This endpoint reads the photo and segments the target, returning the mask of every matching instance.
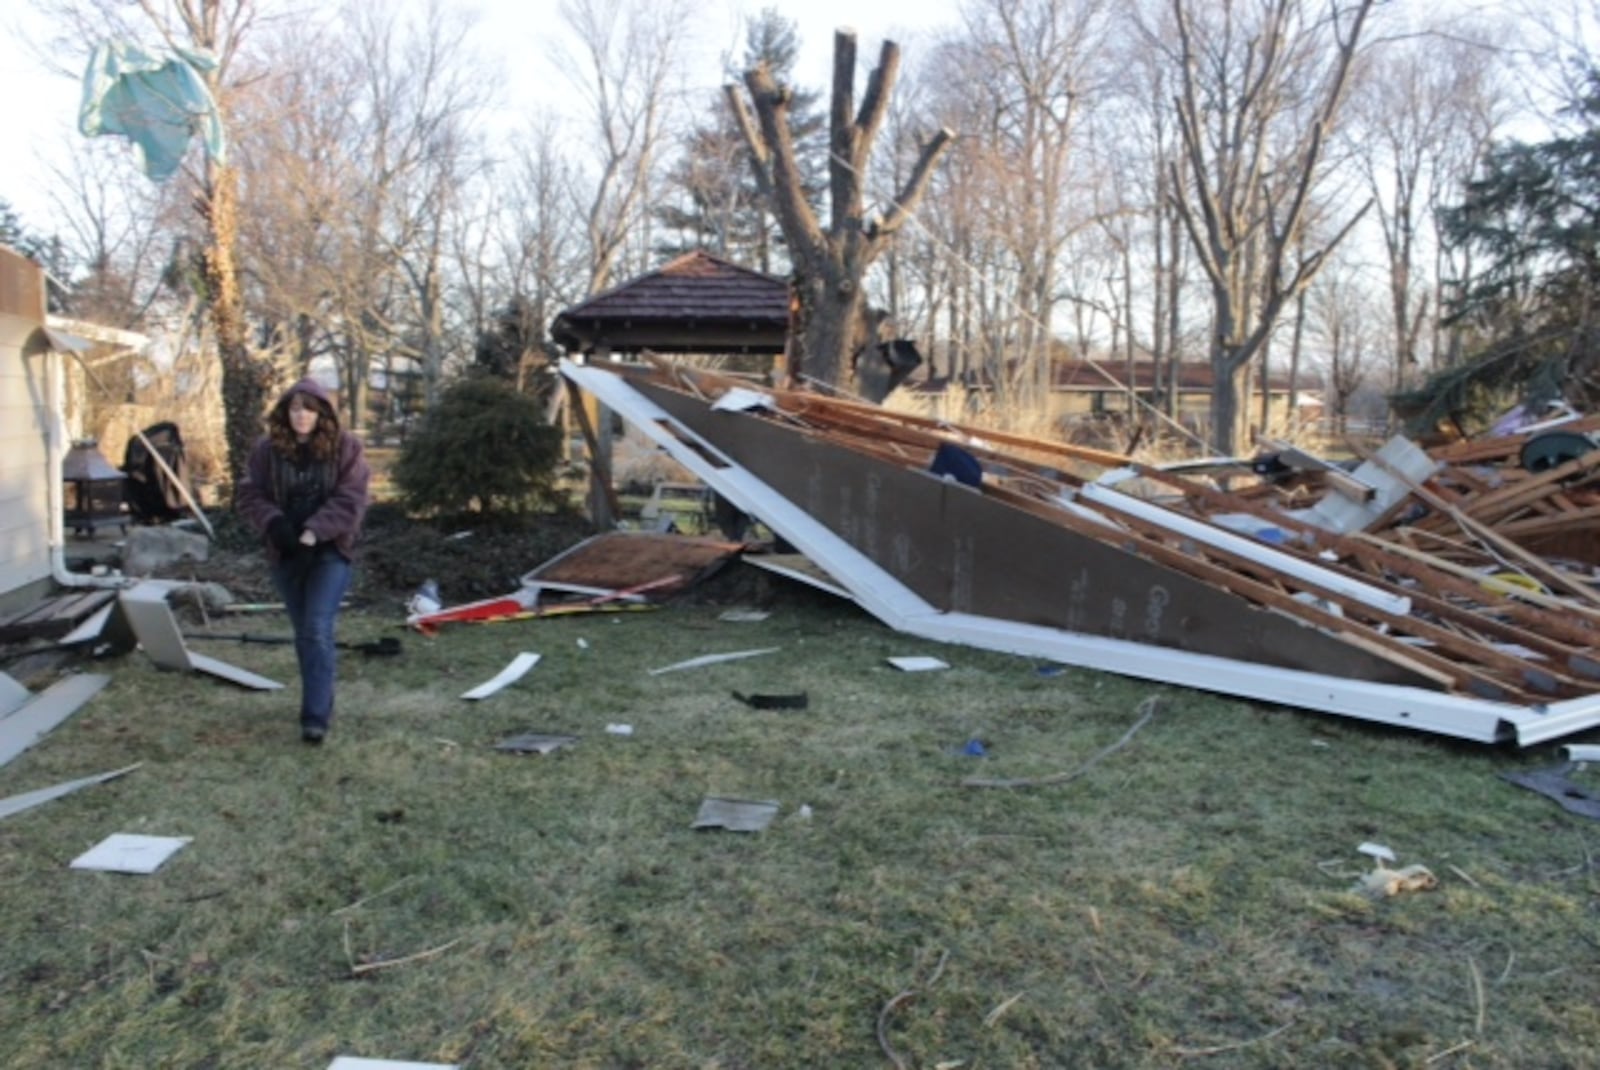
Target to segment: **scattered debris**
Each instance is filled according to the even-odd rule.
[[[1397,857],[1391,849],[1385,845],[1369,842],[1362,842],[1357,848],[1358,852],[1373,859],[1375,864],[1388,863],[1393,863],[1397,861]]]
[[[746,694],[733,690],[732,697],[753,709],[766,710],[803,710],[808,708],[808,692],[803,692],[784,694]]]
[[[1522,772],[1504,772],[1499,774],[1502,779],[1550,798],[1570,813],[1600,821],[1600,793],[1575,782],[1569,776],[1577,767],[1578,763],[1569,762],[1545,769]]]
[[[176,852],[192,841],[192,837],[170,837],[120,833],[111,835],[70,863],[71,869],[90,870],[143,875],[155,872]]]
[[[0,618],[0,642],[8,643],[31,638],[56,639],[66,636],[82,621],[109,606],[116,599],[114,590],[75,591],[47,598],[38,603]]]
[[[631,736],[634,732],[633,725],[625,723],[608,723],[605,728],[607,734],[622,736]]]
[[[107,628],[129,627],[146,654],[161,668],[182,671],[199,671],[257,691],[283,689],[283,684],[207,656],[191,652],[186,646],[166,597],[173,585],[159,581],[146,581],[120,593],[118,612],[108,623]]]
[[[987,747],[982,740],[974,738],[968,740],[965,744],[951,749],[950,753],[957,756],[970,757],[987,757]]]
[[[780,647],[771,647],[716,654],[709,654],[664,666],[648,670],[650,675],[657,675],[731,661],[766,655],[777,652]]]
[[[1391,897],[1402,893],[1429,890],[1437,887],[1437,878],[1425,865],[1415,864],[1397,870],[1388,868],[1380,863],[1358,880],[1352,890],[1362,892],[1375,899]]]
[[[1562,749],[1568,759],[1573,762],[1600,762],[1600,745],[1568,745]]]
[[[949,957],[949,950],[941,950],[939,960],[925,982],[907,987],[893,997],[881,1008],[876,1025],[876,1035],[881,1049],[896,1070],[909,1070],[912,1063],[898,1053],[889,1041],[887,1031],[889,1020],[896,1010],[914,998],[919,991],[931,988],[941,976]]]
[[[1143,700],[1137,709],[1140,715],[1133,725],[1115,742],[1093,756],[1081,765],[1070,771],[1034,778],[997,779],[969,778],[962,781],[963,787],[992,788],[1015,788],[1062,784],[1070,781],[1086,773],[1107,756],[1126,746],[1139,731],[1152,720],[1159,708],[1161,702],[1157,696],[1150,696]]]
[[[0,672],[0,766],[4,766],[73,714],[110,682],[110,676],[91,674],[76,674],[65,676],[36,696],[7,674]]]
[[[358,652],[367,657],[390,657],[402,655],[403,649],[399,639],[392,636],[385,636],[372,640],[352,642],[335,641],[336,648]],[[295,641],[293,636],[258,635],[249,633],[235,633],[231,634],[184,632],[181,636],[187,640],[202,640],[233,641],[247,644],[292,645]]]
[[[539,663],[541,654],[524,652],[516,655],[513,659],[499,674],[482,684],[463,693],[460,697],[467,700],[480,700],[490,696],[519,679]]]
[[[459,1070],[459,1064],[450,1064],[428,1063],[365,1058],[340,1055],[335,1058],[326,1070]]]
[[[6,818],[87,787],[116,779],[140,767],[144,763],[140,762],[122,768],[0,799],[0,819]]]
[[[886,658],[889,664],[902,671],[911,672],[931,671],[948,669],[949,665],[939,658],[932,656],[900,656]]]
[[[760,801],[724,797],[708,796],[702,802],[696,817],[691,827],[695,829],[708,828],[720,828],[740,832],[757,832],[766,828],[779,811],[780,803],[774,800]]]
[[[559,749],[573,745],[578,741],[578,736],[558,734],[524,733],[504,740],[495,746],[495,750],[524,754],[535,753],[541,755],[547,755]]]
[[[437,613],[444,608],[437,581],[431,578],[424,581],[408,600],[405,606],[409,617],[425,617]]]
[[[717,620],[734,623],[755,623],[767,620],[771,615],[768,611],[745,609],[730,609],[720,614]]]

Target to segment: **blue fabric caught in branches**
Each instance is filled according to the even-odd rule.
[[[213,161],[225,162],[226,145],[222,120],[202,73],[216,69],[216,60],[206,51],[177,48],[172,56],[160,57],[131,42],[112,41],[95,47],[85,72],[78,130],[86,136],[117,135],[133,141],[142,171],[154,181],[163,182],[178,170],[192,137],[198,134]]]

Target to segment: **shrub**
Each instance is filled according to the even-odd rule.
[[[484,375],[471,375],[450,386],[403,445],[392,475],[407,508],[418,512],[445,515],[473,512],[484,515],[519,514],[547,508],[559,502],[555,481],[563,436],[545,421],[539,404],[507,383]]]

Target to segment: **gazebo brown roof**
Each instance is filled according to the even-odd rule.
[[[783,353],[789,325],[789,289],[786,280],[749,269],[700,250],[682,255],[653,271],[591,297],[561,312],[552,324],[551,335],[565,350],[579,352],[633,352],[646,349],[671,353]]]

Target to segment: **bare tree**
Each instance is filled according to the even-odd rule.
[[[735,85],[724,87],[750,151],[760,189],[771,201],[789,247],[799,308],[795,360],[789,372],[829,385],[839,385],[850,372],[853,355],[870,339],[863,281],[866,272],[904,222],[924,192],[936,161],[955,135],[943,128],[927,140],[907,180],[881,215],[868,213],[866,198],[869,159],[898,74],[900,55],[896,43],[884,41],[877,66],[872,69],[858,110],[855,103],[856,39],[852,31],[838,30],[835,41],[830,117],[829,193],[831,216],[826,231],[806,197],[805,180],[790,122],[791,90],[779,85],[770,70],[758,66],[744,74],[749,103]]]
[[[1456,159],[1477,160],[1483,145],[1480,118],[1498,110],[1494,102],[1504,95],[1497,90],[1496,68],[1504,61],[1481,30],[1452,17],[1446,33],[1444,23],[1386,42],[1371,58],[1371,67],[1353,94],[1350,150],[1372,195],[1388,270],[1388,310],[1391,326],[1396,390],[1420,368],[1425,328],[1439,320],[1439,279],[1428,279],[1430,222],[1442,197],[1452,194],[1456,179],[1452,165]]]
[[[1351,267],[1340,265],[1323,273],[1304,295],[1309,329],[1320,344],[1331,401],[1328,414],[1336,433],[1347,434],[1351,400],[1367,382],[1372,372],[1378,347],[1372,298]]]
[[[1221,0],[1203,5],[1195,0],[1171,0],[1172,30],[1177,42],[1169,54],[1179,73],[1175,107],[1184,158],[1173,165],[1173,193],[1196,257],[1210,283],[1212,312],[1210,354],[1214,383],[1211,409],[1213,444],[1223,454],[1235,451],[1243,410],[1239,394],[1251,362],[1266,343],[1286,305],[1310,284],[1331,250],[1349,233],[1366,209],[1355,211],[1321,247],[1302,246],[1299,241],[1316,185],[1324,170],[1324,156],[1373,0],[1331,5],[1318,17],[1310,0]]]
[[[557,57],[586,102],[593,123],[597,172],[585,212],[589,254],[589,293],[608,288],[623,251],[648,221],[648,194],[667,129],[670,81],[676,70],[688,13],[684,0],[652,3],[647,0],[562,0],[561,18],[576,40],[576,49],[559,52]]]

